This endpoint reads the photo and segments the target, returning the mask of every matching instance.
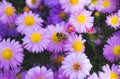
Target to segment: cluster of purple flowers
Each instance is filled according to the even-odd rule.
[[[114,63],[120,60],[120,9],[119,11],[120,5],[119,0],[25,0],[26,4],[24,8],[22,13],[17,13],[17,11],[13,5],[9,2],[6,0],[2,0],[0,3],[0,79],[120,79],[120,67],[119,65]],[[83,34],[87,34],[92,37],[89,39],[97,46],[99,46],[104,38],[104,36],[99,34],[98,36],[91,36],[93,34],[93,35],[98,32],[102,33],[101,28],[97,27],[97,31],[96,29],[95,24],[95,19],[101,15],[101,14],[105,14],[106,19],[105,21],[106,27],[115,30],[115,32],[111,34],[111,36],[107,39],[103,48],[103,52],[102,54],[106,60],[113,64],[105,63],[107,64],[102,66],[101,71],[90,73],[92,69],[93,66],[89,58],[90,57],[86,55],[85,51],[89,49],[86,48],[85,42],[89,42],[88,39],[83,38]],[[22,66],[25,56],[24,52],[25,50],[32,54],[35,53],[40,54],[45,52],[43,51],[48,51],[52,54],[51,55],[49,60],[55,62],[60,63],[58,70],[54,70],[40,64],[40,65],[34,66],[28,70],[25,70],[21,72]],[[44,13],[45,7],[50,10],[48,11],[49,15],[45,14]],[[21,39],[14,39],[17,37],[21,37]],[[44,14],[48,18],[43,18]]]

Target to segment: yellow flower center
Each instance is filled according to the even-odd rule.
[[[65,12],[60,12],[59,16],[61,16],[59,17],[63,19],[66,15]]]
[[[113,25],[115,25],[119,23],[119,19],[116,15],[115,17],[112,17],[110,21]]]
[[[80,70],[80,64],[79,63],[75,63],[73,66],[73,70],[78,71]]]
[[[31,38],[32,42],[37,43],[40,41],[41,41],[42,37],[42,35],[38,33],[33,33],[31,36]]]
[[[64,55],[63,57],[62,55],[58,57],[58,61],[60,62],[64,61]]]
[[[37,2],[37,0],[31,0],[32,4],[36,4]]]
[[[111,4],[109,0],[105,0],[102,2],[102,6],[107,7],[111,6],[109,5]]]
[[[56,31],[55,33],[53,33],[52,37],[52,41],[58,44],[62,41],[62,37],[57,36],[57,35]]]
[[[115,72],[111,72],[110,75],[110,79],[118,79],[119,77],[118,76]]]
[[[97,4],[98,0],[92,0],[92,4],[95,5]]]
[[[23,9],[24,12],[29,12],[30,11],[29,7],[25,6]]]
[[[21,75],[19,73],[16,77],[17,79],[21,79]]]
[[[119,56],[120,54],[120,45],[117,46],[116,45],[113,49],[113,52],[115,56]]]
[[[81,24],[83,24],[86,20],[86,16],[83,14],[81,14],[77,16],[77,21]]]
[[[79,52],[82,51],[84,46],[82,42],[80,41],[75,41],[73,44],[73,48],[75,52]]]
[[[35,22],[35,20],[33,16],[26,16],[24,19],[24,23],[28,26],[32,26]]]
[[[11,49],[7,48],[9,49],[4,49],[2,52],[2,58],[5,60],[9,60],[13,57],[13,53]]]
[[[70,3],[73,5],[75,5],[79,3],[79,0],[70,0]]]
[[[14,12],[13,8],[9,6],[4,9],[6,10],[4,10],[6,15],[8,16],[12,16]]]

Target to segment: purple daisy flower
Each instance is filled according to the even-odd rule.
[[[7,25],[0,23],[0,42],[4,37],[5,35],[6,37],[6,31],[7,33],[6,28],[5,26]]]
[[[0,31],[1,38],[5,37],[4,36],[10,37],[14,37],[18,35],[18,33],[14,24],[4,24],[0,23],[0,28],[1,26]]]
[[[31,52],[36,52],[36,53],[44,51],[44,48],[45,50],[48,46],[50,41],[49,38],[48,34],[49,35],[48,33],[47,35],[47,30],[42,28],[40,29],[36,29],[38,28],[30,30],[25,33],[26,36],[21,40],[23,40],[23,44],[26,49]]]
[[[14,23],[14,22],[16,18],[16,16],[15,11],[16,11],[14,7],[13,7],[11,3],[7,2],[5,1],[7,0],[2,0],[4,1],[0,2],[0,19],[1,23],[7,24],[5,23],[9,24],[10,23]]]
[[[64,61],[62,62],[62,66],[61,67],[63,75],[64,75],[70,79],[83,79],[88,75],[90,74],[90,69],[91,71],[92,65],[90,63],[89,59],[87,57],[84,53],[72,53],[66,56]]]
[[[87,7],[92,11],[96,10],[96,6],[97,6],[99,0],[92,0],[89,6]]]
[[[62,10],[60,5],[56,5],[58,6],[54,7],[50,10],[50,14],[48,18],[48,24],[54,24],[59,23],[63,21],[64,21],[66,14],[63,10],[63,8]]]
[[[42,66],[42,67],[37,66],[32,68],[27,72],[27,74],[25,78],[26,79],[55,79],[53,77],[53,73],[51,69],[47,70],[46,67]]]
[[[85,10],[81,11],[75,13],[70,16],[69,23],[71,23],[75,28],[77,32],[81,33],[85,33],[87,30],[88,29],[92,27],[93,27],[94,17],[90,16],[92,15],[92,12]]]
[[[108,16],[107,15],[107,20],[106,21],[107,25],[111,26],[111,27],[116,29],[120,28],[120,17],[116,14],[112,14]]]
[[[8,40],[2,40],[4,41],[0,42],[0,68],[2,68],[6,70],[9,70],[10,68],[13,69],[17,68],[17,66],[20,66],[23,61],[24,54],[23,53],[23,48],[22,47],[19,43],[19,42],[14,40],[10,41],[10,39],[6,39]]]
[[[17,32],[15,24],[9,24],[5,25],[6,29],[6,36],[11,37],[16,37],[18,34],[18,32]]]
[[[49,25],[47,26],[48,28],[50,39],[50,43],[48,49],[50,52],[57,53],[62,52],[63,48],[64,42],[63,38],[60,36],[58,35],[62,33],[62,34],[66,34],[65,29],[65,23],[62,23],[54,25]]]
[[[85,51],[85,47],[84,44],[86,40],[82,39],[82,36],[80,35],[78,36],[75,34],[76,35],[72,34],[74,35],[69,35],[68,38],[69,39],[65,41],[64,45],[64,49],[62,50],[67,51],[69,51],[66,53],[73,53],[71,52],[78,53],[83,53]]]
[[[100,72],[99,75],[99,79],[120,79],[120,70],[119,72],[120,69],[117,65],[113,64],[112,65],[111,69],[110,66],[107,64],[102,67],[103,72]]]
[[[90,0],[86,0],[88,1],[82,0],[60,0],[60,3],[62,7],[62,10],[63,8],[65,12],[68,13],[73,13],[78,12],[83,9],[85,8],[83,7],[87,5],[92,1]]]
[[[40,24],[44,21],[41,19],[42,18],[38,16],[40,15],[32,13],[32,11],[28,12],[29,13],[25,12],[23,12],[25,13],[19,16],[18,17],[16,21],[17,26],[18,24],[17,31],[21,33],[21,34],[25,34],[26,31],[28,30],[28,31],[34,28],[38,28],[42,27],[42,24]]]
[[[118,6],[119,0],[99,0],[98,3],[97,8],[96,6],[96,10],[97,10],[104,13],[110,13],[114,12],[117,8]]]
[[[42,1],[43,0],[26,0],[26,4],[29,8],[34,9],[38,8]]]
[[[118,61],[116,60],[120,59],[120,40],[119,42],[120,37],[116,36],[114,36],[112,37],[107,40],[107,44],[105,45],[103,50],[103,54],[106,59],[111,62]]]

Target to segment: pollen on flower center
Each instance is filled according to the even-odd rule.
[[[64,55],[63,57],[62,55],[58,57],[58,61],[60,62],[64,61]]]
[[[66,14],[64,13],[66,12],[60,12],[59,16],[61,17],[59,18],[64,18]]]
[[[58,44],[59,43],[62,41],[62,38],[57,36],[57,35],[56,31],[55,33],[53,33],[52,37],[52,41]]]
[[[120,54],[120,46],[118,46],[120,45],[116,46],[113,48],[113,52],[115,56],[119,56]]]
[[[85,22],[86,20],[86,16],[83,14],[81,14],[77,16],[77,21],[81,24]]]
[[[95,5],[97,4],[97,0],[92,0],[92,4]]]
[[[13,57],[13,53],[11,49],[7,48],[9,49],[4,49],[2,52],[2,58],[5,60],[9,60]]]
[[[23,9],[24,12],[29,12],[30,11],[29,7],[25,6]]]
[[[73,48],[75,52],[78,52],[82,51],[83,47],[84,47],[82,42],[79,41],[75,41],[73,44]]]
[[[14,9],[13,11],[12,7],[9,6],[4,9],[6,10],[4,10],[6,15],[8,16],[12,16],[14,12]]]
[[[110,75],[110,79],[118,79],[118,75],[114,72],[111,72]]]
[[[24,19],[24,23],[28,26],[32,26],[35,22],[35,18],[34,20],[33,16],[26,16]]]
[[[36,4],[37,2],[37,0],[31,0],[32,4]]]
[[[113,25],[115,25],[119,23],[119,18],[117,17],[112,17],[110,21]]]
[[[79,63],[75,63],[74,65],[73,63],[73,70],[77,71],[80,70],[80,64]]]
[[[109,7],[111,3],[110,2],[109,0],[106,0],[102,2],[102,6],[107,7]]]
[[[70,0],[70,3],[73,5],[75,5],[79,3],[79,0]]]
[[[42,35],[38,33],[33,33],[31,36],[31,40],[35,43],[39,42],[40,40],[41,42],[42,36]]]

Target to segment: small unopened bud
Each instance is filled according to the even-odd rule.
[[[95,12],[94,16],[95,14],[95,17],[99,17],[100,16],[100,12]]]

